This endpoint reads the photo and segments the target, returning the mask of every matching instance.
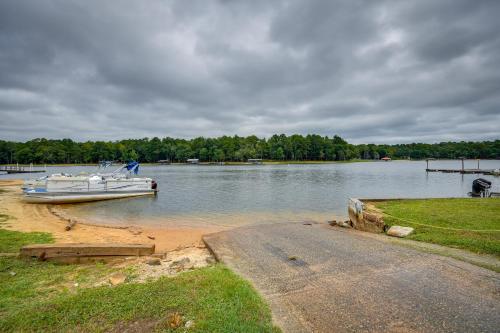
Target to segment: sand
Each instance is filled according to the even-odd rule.
[[[160,253],[187,248],[203,248],[202,235],[220,230],[216,227],[198,228],[183,228],[142,227],[140,220],[133,226],[112,227],[95,225],[90,221],[81,222],[76,219],[76,223],[70,231],[64,230],[72,216],[63,215],[56,205],[34,204],[27,203],[22,200],[21,180],[0,180],[0,214],[5,214],[11,217],[1,226],[6,229],[24,232],[50,232],[58,243],[140,243],[155,244],[156,253]]]

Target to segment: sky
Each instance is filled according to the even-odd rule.
[[[466,0],[363,1],[357,0],[334,1],[330,0],[175,1],[27,0],[1,0],[0,5],[0,139],[22,141],[40,137],[69,138],[80,141],[169,136],[183,138],[231,135],[268,137],[275,133],[339,135],[353,143],[391,143],[492,140],[500,138],[500,1]]]

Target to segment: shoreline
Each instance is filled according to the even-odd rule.
[[[260,163],[256,163],[236,161],[212,162],[205,161],[197,163],[178,162],[166,163],[166,164],[154,162],[141,162],[141,166],[191,166],[195,165],[212,166],[240,166],[263,165],[304,165],[327,164],[363,163],[378,162],[386,162],[382,160],[365,159],[352,159],[350,160],[276,160],[265,160]],[[46,167],[64,167],[87,166],[97,167],[98,163],[56,163],[52,164],[48,163],[35,163],[31,166],[35,168]],[[424,160],[394,159],[391,161],[426,161]],[[0,164],[0,166],[18,166],[14,163],[8,164]],[[29,167],[31,164],[19,164],[20,167]],[[118,162],[112,165],[119,165],[123,162]]]
[[[386,162],[386,161],[374,159],[353,159],[349,160],[263,160],[260,165],[291,165],[326,164],[362,163],[377,162]],[[222,165],[229,166],[238,166],[259,165],[254,163],[238,161],[212,162],[203,161],[195,164],[184,162],[173,162],[165,164],[154,162],[141,162],[141,165],[146,166],[169,166],[167,165],[180,166],[204,165],[211,166],[218,166]],[[91,166],[95,167],[99,163],[33,163],[32,167],[64,167],[87,166]],[[425,162],[427,158],[417,159],[392,158],[391,162]],[[0,166],[5,166],[14,167],[18,165],[24,167],[29,167],[31,164],[25,164],[8,163],[4,164],[0,164]],[[460,161],[460,159],[444,158],[437,158],[432,160],[433,162],[448,161]],[[492,158],[491,159],[483,158],[479,161],[500,161],[500,159]],[[468,158],[463,161],[477,161],[477,159],[472,158]],[[123,162],[117,162],[115,165],[121,164]]]
[[[65,243],[136,243],[155,244],[155,252],[160,253],[192,247],[201,248],[205,247],[201,237],[210,233],[219,231],[218,228],[195,228],[181,227],[177,228],[163,227],[140,226],[140,221],[136,224],[128,226],[120,226],[100,225],[91,221],[80,221],[71,216],[60,213],[55,205],[33,204],[23,202],[21,188],[22,180],[8,179],[10,180],[0,180],[0,214],[4,214],[9,216],[6,222],[2,223],[1,227],[10,230],[24,232],[47,232],[52,234],[56,242]],[[76,224],[68,231],[64,230],[71,218]]]

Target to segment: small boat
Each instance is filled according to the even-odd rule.
[[[500,197],[500,192],[497,192],[491,191],[492,186],[492,182],[483,178],[478,178],[473,181],[472,186],[472,191],[467,193],[469,196],[474,197],[481,197],[485,198],[490,197]]]
[[[52,204],[73,203],[87,202],[131,197],[153,195],[157,192],[157,185],[155,181],[150,178],[135,177],[131,174],[137,175],[140,163],[132,162],[123,166],[111,173],[98,173],[87,175],[55,174],[32,181],[25,182],[23,188],[25,201],[32,203],[48,203]]]

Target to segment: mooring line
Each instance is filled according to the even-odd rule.
[[[486,229],[480,230],[468,229],[450,228],[437,226],[421,223],[415,222],[411,220],[400,218],[387,213],[383,213],[383,214],[391,217],[401,221],[413,224],[435,228],[447,230],[461,231],[482,232],[500,232],[500,230],[494,229]]]

